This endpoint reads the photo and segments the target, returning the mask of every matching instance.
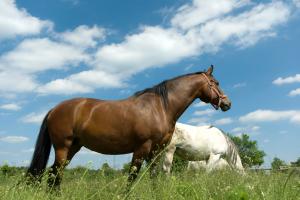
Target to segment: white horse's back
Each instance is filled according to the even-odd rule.
[[[198,127],[180,123],[177,123],[175,129],[173,136],[169,145],[166,151],[166,155],[163,168],[165,172],[170,172],[170,168],[172,163],[173,155],[176,150],[176,154],[182,158],[191,161],[205,161],[208,169],[213,168],[224,156],[224,158],[232,168],[236,168],[240,171],[243,171],[243,167],[237,149],[235,145],[230,138],[219,129],[215,127],[209,126],[200,126]]]
[[[227,151],[227,142],[222,131],[214,127],[210,126],[199,126],[199,127],[178,123],[177,122],[174,134],[178,137],[174,137],[177,149],[179,154],[189,154],[189,160],[205,160],[211,153],[218,154]]]

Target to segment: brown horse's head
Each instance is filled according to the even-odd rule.
[[[230,109],[231,107],[231,102],[221,89],[219,85],[219,82],[214,78],[212,74],[213,72],[213,65],[211,65],[206,72],[205,72],[201,74],[206,84],[205,83],[203,88],[202,86],[201,94],[199,98],[204,102],[212,104],[212,106],[216,109],[218,109],[220,107],[222,111],[226,111]]]

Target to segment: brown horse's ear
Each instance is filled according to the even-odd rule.
[[[212,64],[208,69],[206,73],[206,74],[211,75],[212,75],[214,67]]]

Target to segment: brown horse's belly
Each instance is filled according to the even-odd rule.
[[[117,135],[112,133],[94,132],[93,133],[86,131],[85,131],[81,133],[80,141],[81,145],[82,145],[91,150],[99,153],[106,154],[112,154],[110,155],[119,154],[124,154],[131,153],[135,150],[135,145],[130,138],[126,137],[126,138],[121,136],[120,134]]]

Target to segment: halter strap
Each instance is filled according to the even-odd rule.
[[[213,91],[215,92],[218,97],[218,104],[216,105],[212,103],[211,104],[217,111],[218,109],[219,108],[221,104],[221,100],[227,98],[227,96],[223,94],[221,94],[215,87],[214,88],[212,83],[211,81],[204,72],[203,74],[202,72],[203,77],[204,76],[208,83],[211,93],[211,95]]]

